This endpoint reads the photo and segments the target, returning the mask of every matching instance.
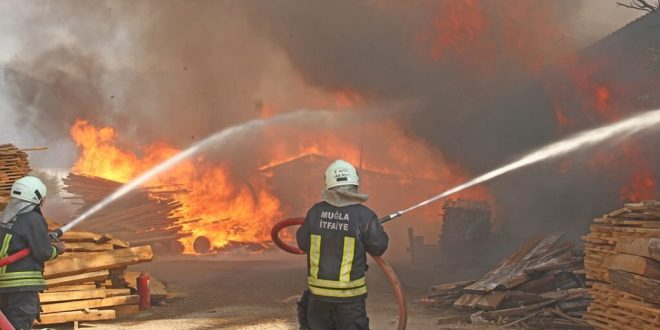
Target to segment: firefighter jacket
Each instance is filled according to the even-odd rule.
[[[30,248],[30,255],[9,265],[0,267],[0,293],[22,291],[42,291],[47,287],[43,276],[44,262],[57,258],[57,250],[51,244],[46,221],[42,215],[40,208],[37,207],[31,211],[17,215],[15,220],[6,224],[0,225],[0,259],[26,248]]]
[[[326,202],[319,202],[308,211],[304,222],[298,230],[296,235],[298,246],[308,254],[308,289],[312,294],[320,299],[332,302],[345,302],[366,296],[367,292],[365,277],[365,272],[367,268],[367,253],[377,256],[382,255],[387,248],[389,239],[375,213],[364,205],[357,204],[340,207],[334,206]]]

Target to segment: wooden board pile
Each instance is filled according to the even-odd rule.
[[[173,198],[174,194],[182,191],[176,187],[154,187],[137,189],[117,200],[81,223],[78,227],[83,230],[108,233],[120,239],[128,241],[133,245],[156,244],[155,248],[178,253],[182,252],[183,246],[178,242],[179,238],[186,235],[179,232],[182,227],[178,223],[182,220],[177,214],[177,210],[182,204]],[[70,173],[67,178],[63,179],[66,192],[73,195],[67,199],[79,200],[82,206],[78,213],[80,214],[109,195],[122,185],[121,183],[96,177]]]
[[[581,318],[590,302],[589,292],[585,287],[583,259],[575,250],[573,242],[560,242],[562,234],[558,233],[542,237],[534,237],[522,245],[510,256],[502,261],[479,280],[447,284],[431,287],[428,295],[418,302],[431,307],[441,307],[452,306],[463,313],[439,320],[440,323],[467,321],[474,323],[493,323],[509,326],[523,323],[535,327],[564,328],[574,328],[588,327]]]
[[[9,144],[0,144],[0,210],[4,209],[9,200],[9,194],[12,184],[18,179],[28,174],[30,171],[27,154],[13,145]]]
[[[660,201],[647,201],[641,203],[627,204],[621,209],[594,220],[589,234],[583,237],[585,244],[585,266],[587,278],[592,286],[591,293],[594,299],[585,317],[588,323],[598,329],[660,329]]]
[[[119,315],[138,312],[139,296],[134,294],[136,288],[130,288],[124,274],[128,265],[152,261],[153,254],[150,246],[129,247],[128,243],[114,238],[108,234],[102,235],[89,232],[70,232],[65,233],[62,238],[65,243],[67,252],[56,259],[46,263],[44,273],[47,284],[47,290],[40,294],[42,309],[40,325],[63,323],[75,321],[107,320],[113,319]]]

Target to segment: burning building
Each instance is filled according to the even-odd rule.
[[[119,1],[110,8],[96,3],[62,5],[45,14],[35,5],[23,8],[39,27],[15,23],[15,34],[25,40],[2,70],[12,120],[59,156],[33,161],[68,168],[75,172],[124,182],[215,131],[256,118],[269,118],[304,107],[317,115],[244,135],[211,152],[188,161],[148,184],[155,186],[179,184],[188,192],[173,196],[180,206],[182,242],[191,253],[196,237],[207,237],[211,248],[221,248],[233,242],[267,243],[270,226],[283,217],[298,216],[319,193],[323,161],[341,157],[359,166],[367,176],[362,190],[372,195],[370,205],[381,215],[437,193],[533,148],[579,130],[658,106],[657,29],[650,28],[657,18],[649,14],[590,46],[578,22],[589,2],[561,1],[522,2],[504,5],[496,1],[463,0],[410,4],[382,1],[363,3],[340,1],[325,4],[276,2],[231,4],[207,2],[200,4],[146,2],[137,7]],[[464,193],[463,197],[488,201],[494,211],[493,225],[502,233],[520,241],[531,233],[570,228],[584,230],[582,220],[622,199],[644,199],[658,194],[657,139],[643,139],[527,169]],[[388,228],[403,251],[407,226],[413,226],[431,239],[441,230],[435,207],[411,215],[415,223],[392,223]],[[56,33],[38,33],[54,25]]]

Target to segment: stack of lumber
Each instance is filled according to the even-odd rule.
[[[581,319],[590,301],[589,293],[585,286],[583,259],[575,250],[573,242],[561,242],[562,233],[556,233],[551,235],[531,238],[479,280],[447,284],[431,287],[430,293],[419,302],[432,307],[452,306],[458,310],[463,311],[462,315],[443,319],[439,322],[454,322],[459,319],[476,323],[496,323],[509,326],[525,322],[527,326],[558,328],[566,327],[579,328],[588,326]]]
[[[47,284],[47,290],[40,294],[42,309],[40,325],[47,324],[54,324],[78,321],[104,320],[113,319],[121,314],[134,313],[138,311],[139,296],[131,293],[136,291],[129,287],[125,274],[126,266],[151,261],[153,254],[150,246],[129,247],[128,243],[114,238],[106,234],[102,235],[89,232],[70,232],[65,233],[62,238],[65,243],[67,252],[56,259],[45,264],[44,274]]]
[[[80,224],[77,228],[88,231],[95,231],[108,233],[118,238],[129,242],[134,245],[155,244],[172,252],[182,252],[183,247],[177,240],[186,234],[179,233],[182,227],[180,226],[181,217],[177,215],[177,210],[182,204],[173,198],[174,194],[182,192],[178,187],[151,187],[137,189],[127,194],[93,215]],[[93,206],[120,187],[122,183],[91,176],[81,175],[71,173],[63,180],[66,192],[72,195],[66,199],[78,200],[82,207],[78,211],[78,215]]]
[[[585,245],[585,266],[587,278],[592,286],[591,293],[594,299],[585,317],[588,323],[598,329],[660,329],[660,201],[647,201],[641,203],[625,204],[625,207],[596,219],[591,223],[591,232],[583,238]]]
[[[30,171],[27,154],[13,145],[9,144],[0,144],[0,210],[4,209],[9,200],[10,189],[13,183],[18,179],[28,174]]]

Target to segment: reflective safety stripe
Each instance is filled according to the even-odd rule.
[[[42,272],[38,271],[20,271],[18,272],[12,272],[8,273],[0,274],[0,288],[9,288],[25,286],[46,286],[46,281],[44,280]]]
[[[3,242],[2,246],[0,249],[0,258],[3,258],[8,256],[8,252],[9,244],[12,238],[12,234],[6,233]],[[6,272],[6,266],[2,266],[1,268],[0,266],[0,274],[2,274]]]
[[[0,288],[10,288],[24,286],[44,286],[46,285],[46,281],[42,278],[43,279],[21,279],[4,281],[0,281]]]
[[[350,282],[350,274],[352,269],[352,265],[354,257],[354,253],[355,239],[354,237],[344,237],[344,241],[342,261],[340,270],[340,274],[339,281],[342,282]]]
[[[311,242],[309,255],[310,271],[310,276],[313,278],[318,278],[319,266],[320,257],[321,239],[320,235],[311,234]]]
[[[50,256],[49,260],[52,260],[56,258],[57,256],[57,248],[56,250],[55,246],[51,246],[52,250],[51,256]]]
[[[326,280],[320,279],[315,279],[311,277],[308,277],[308,285],[324,288],[337,289],[351,289],[360,287],[366,285],[366,277],[357,280],[345,282],[341,281]]]
[[[362,295],[367,293],[367,289],[366,286],[361,287],[352,289],[335,290],[331,289],[318,288],[310,285],[309,288],[312,293],[320,296],[337,297],[341,298],[346,297],[352,297]]]
[[[20,271],[16,272],[12,272],[3,274],[0,274],[0,281],[19,279],[43,279],[43,275],[42,272],[38,271]]]
[[[309,255],[310,273],[308,277],[308,288],[313,294],[330,297],[353,297],[367,294],[366,281],[365,277],[351,281],[350,277],[351,273],[355,250],[355,237],[344,237],[341,266],[340,266],[338,280],[319,279],[318,276],[320,259],[321,235],[311,235],[311,242]]]

